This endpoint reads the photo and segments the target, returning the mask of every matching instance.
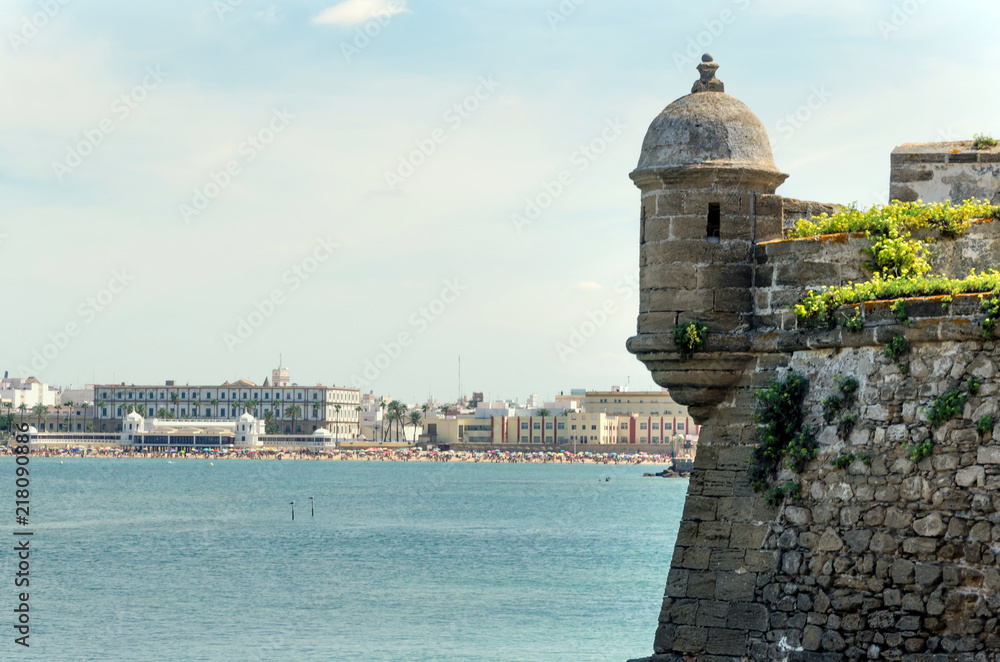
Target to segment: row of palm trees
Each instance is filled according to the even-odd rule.
[[[16,408],[20,415],[20,421],[16,421],[18,416],[13,413],[14,408],[12,402],[6,402],[2,405],[7,412],[0,414],[0,429],[11,432],[15,423],[23,424],[25,415],[29,411],[36,417],[37,429],[42,430],[42,419],[50,413],[50,406],[39,404],[30,408],[23,402]],[[53,405],[53,413],[60,413],[64,407],[68,409],[67,417],[58,423],[58,429],[62,431],[62,424],[65,423],[68,431],[72,431],[73,414],[76,403],[68,401],[59,405]],[[80,408],[84,410],[84,417],[86,420],[86,410],[91,409],[91,404],[85,402],[80,404]],[[94,423],[87,424],[88,429],[93,429]]]
[[[421,424],[421,420],[426,417],[430,405],[424,404],[421,408],[422,412],[409,412],[406,404],[398,400],[393,400],[389,402],[382,400],[379,405],[382,411],[383,422],[381,426],[382,441],[388,441],[390,436],[395,430],[395,440],[399,441],[401,435],[405,441],[405,427],[408,421],[414,428]],[[358,411],[361,412],[361,407],[357,407]]]

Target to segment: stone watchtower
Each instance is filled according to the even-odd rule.
[[[789,176],[776,169],[765,126],[745,104],[724,92],[724,84],[714,76],[719,66],[708,53],[697,68],[701,75],[689,94],[671,103],[653,120],[645,137],[638,165],[630,176],[642,192],[640,251],[640,310],[637,335],[627,345],[648,368],[658,384],[669,387],[675,400],[688,405],[695,420],[704,417],[711,406],[717,404],[746,364],[748,344],[739,339],[753,328],[754,243],[782,237],[782,205],[774,190]],[[682,366],[672,338],[675,324],[704,323],[714,332],[707,354],[694,371]]]

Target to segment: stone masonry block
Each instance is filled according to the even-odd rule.
[[[734,548],[753,549],[759,550],[763,545],[765,539],[769,531],[769,526],[766,524],[733,523],[730,538],[730,546]]]
[[[732,288],[721,288],[714,290],[714,310],[721,312],[726,312],[735,313],[752,311],[752,299],[750,289]]]
[[[704,628],[693,626],[679,626],[676,630],[674,637],[672,650],[683,653],[694,654],[704,652],[708,637],[708,630]]]
[[[720,655],[740,656],[744,654],[747,643],[747,632],[740,630],[733,630],[718,628],[710,630],[706,645],[706,651],[711,654]]]
[[[691,573],[690,570],[674,567],[669,570],[667,583],[665,589],[665,595],[669,597],[680,598],[687,597],[688,584]]]
[[[752,284],[752,272],[753,268],[749,265],[719,265],[705,265],[698,268],[697,277],[697,287],[709,289],[720,288],[749,288]]]
[[[729,608],[727,622],[729,628],[740,630],[748,630],[763,631],[767,629],[768,619],[768,610],[764,605],[755,603],[734,603],[729,603]]]
[[[701,626],[713,628],[726,627],[729,610],[729,603],[724,601],[704,600],[699,602],[697,618],[697,624]]]
[[[753,599],[757,574],[748,572],[740,574],[734,573],[724,573],[718,576],[716,583],[716,599],[739,602],[740,601],[747,602]]]
[[[649,295],[649,312],[676,311],[696,312],[713,310],[715,302],[715,296],[713,290],[703,289],[666,289],[662,290],[650,290]]]

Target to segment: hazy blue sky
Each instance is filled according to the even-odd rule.
[[[998,133],[1000,45],[989,32],[1000,18],[996,2],[724,0],[709,2],[630,0],[337,1],[173,0],[169,2],[17,0],[0,8],[0,261],[8,294],[0,332],[0,368],[64,385],[98,381],[215,383],[245,377],[260,383],[282,354],[297,383],[353,384],[355,376],[378,391],[411,400],[458,396],[458,355],[462,356],[462,388],[510,398],[631,382],[633,388],[654,386],[643,366],[623,349],[637,314],[638,192],[630,180],[646,127],[665,105],[691,90],[697,55],[712,51],[727,91],[747,103],[768,127],[778,167],[792,175],[778,193],[807,199],[868,204],[887,198],[889,151],[902,142],[969,138],[974,132]],[[546,203],[546,183],[555,196],[531,223],[514,223],[531,198]]]

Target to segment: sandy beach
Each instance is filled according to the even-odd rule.
[[[109,447],[78,447],[34,450],[28,455],[35,457],[80,458],[85,457],[120,458],[157,458],[215,460],[290,460],[313,461],[421,462],[525,463],[544,464],[599,464],[668,465],[672,463],[669,455],[640,453],[634,454],[610,453],[535,452],[515,452],[491,450],[481,451],[426,451],[412,448],[396,449],[384,448],[346,449],[323,451],[304,451],[296,449],[255,449],[185,450],[165,452],[148,452]],[[5,446],[2,455],[13,455],[13,447]]]

